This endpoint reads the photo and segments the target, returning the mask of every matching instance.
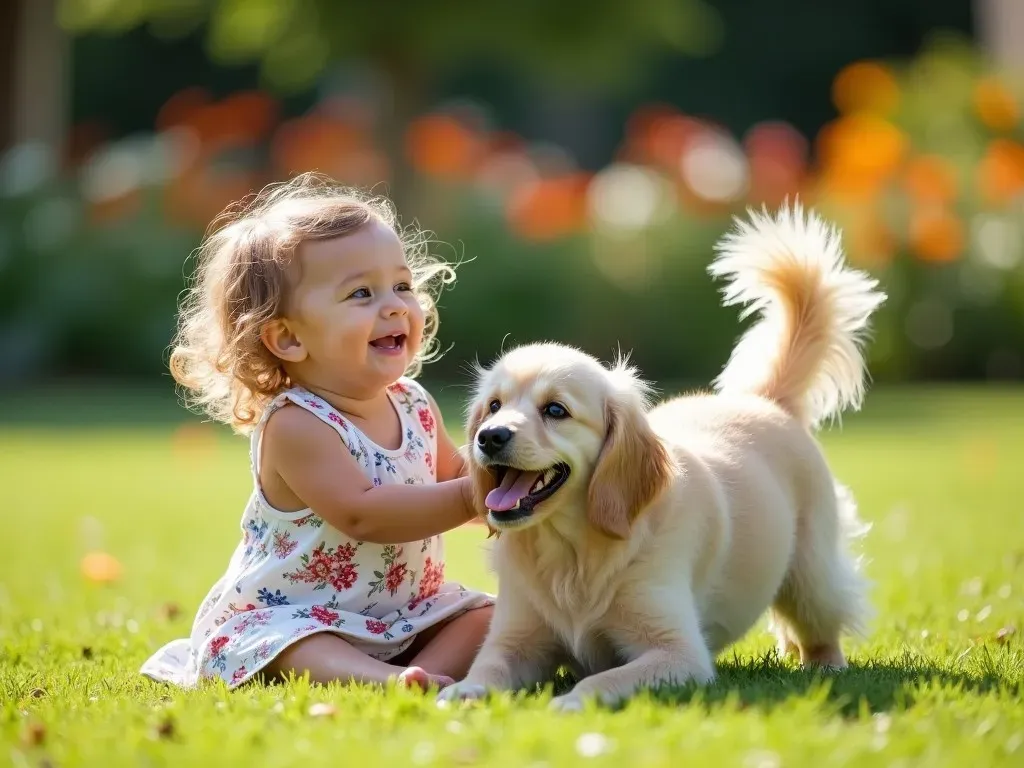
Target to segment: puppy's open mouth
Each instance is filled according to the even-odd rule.
[[[495,521],[500,522],[510,522],[530,516],[537,505],[552,496],[564,483],[571,473],[568,465],[561,463],[543,471],[525,470],[500,465],[491,467],[499,486],[488,493],[485,503]]]

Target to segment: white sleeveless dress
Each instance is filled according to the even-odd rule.
[[[416,381],[403,377],[386,392],[401,420],[404,441],[397,450],[386,450],[373,442],[325,400],[301,388],[293,388],[275,397],[251,435],[250,458],[254,488],[241,520],[241,537],[224,575],[213,586],[197,613],[190,638],[170,641],[143,664],[141,673],[153,679],[190,688],[204,678],[221,678],[232,688],[244,683],[292,643],[316,633],[331,632],[376,659],[387,661],[402,652],[421,631],[469,610],[493,604],[493,596],[445,581],[444,545],[440,536],[398,545],[383,545],[353,540],[308,509],[291,512],[276,510],[264,497],[258,480],[261,434],[269,416],[288,402],[304,408],[332,427],[375,486],[390,483],[423,484],[436,482],[437,429],[425,392]]]

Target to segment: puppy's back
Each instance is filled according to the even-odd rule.
[[[788,508],[800,510],[832,486],[833,479],[817,440],[797,419],[771,401],[756,395],[722,395],[698,394],[675,398],[655,407],[649,415],[653,429],[673,450],[683,466],[699,461],[704,471],[699,474],[719,486],[729,508],[729,515],[734,525],[759,505],[754,501],[776,496]]]

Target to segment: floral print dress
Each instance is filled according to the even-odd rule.
[[[190,638],[170,641],[143,665],[141,673],[153,679],[188,687],[205,678],[222,678],[232,688],[244,683],[292,643],[321,631],[336,634],[372,657],[386,662],[405,650],[418,633],[464,612],[493,603],[493,596],[446,581],[443,542],[441,536],[395,545],[381,545],[353,540],[307,509],[287,513],[273,508],[264,497],[258,480],[261,433],[270,415],[288,402],[302,407],[332,427],[375,486],[390,483],[422,484],[435,482],[436,423],[426,395],[417,382],[404,377],[388,388],[388,395],[402,422],[403,440],[398,450],[387,450],[373,442],[325,400],[301,388],[293,388],[276,397],[251,435],[250,457],[254,489],[241,520],[241,539],[224,574],[212,587],[197,613]]]

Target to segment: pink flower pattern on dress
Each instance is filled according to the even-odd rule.
[[[351,562],[357,550],[351,543],[325,550],[326,542],[321,542],[319,546],[310,553],[301,555],[303,567],[292,573],[287,572],[282,575],[294,584],[298,582],[312,584],[315,590],[325,589],[329,584],[336,592],[351,588],[358,578],[357,567]]]
[[[392,596],[396,595],[400,586],[407,578],[414,579],[414,574],[409,571],[407,562],[399,560],[403,553],[403,548],[395,545],[385,545],[381,554],[384,563],[385,571],[374,570],[374,574],[377,578],[369,584],[371,588],[368,597],[376,593],[386,591]]]
[[[383,621],[376,619],[366,619],[366,629],[373,634],[382,634],[388,631],[388,625]]]
[[[293,539],[288,531],[278,531],[273,534],[273,547],[274,555],[280,559],[286,559],[295,549],[298,545],[297,541]]]
[[[324,606],[317,605],[310,609],[310,616],[318,621],[322,624],[332,625],[341,617],[338,613],[329,609]]]
[[[436,594],[444,582],[444,562],[435,563],[429,555],[424,562],[424,570],[420,580],[418,592],[409,605],[410,610],[416,609],[420,603]]]
[[[264,609],[246,612],[242,617],[235,625],[235,633],[245,632],[253,626],[260,627],[267,625],[270,621],[273,612],[268,609]]]
[[[428,436],[433,437],[436,429],[436,422],[430,407],[420,407],[418,410],[418,416],[421,426]]]

